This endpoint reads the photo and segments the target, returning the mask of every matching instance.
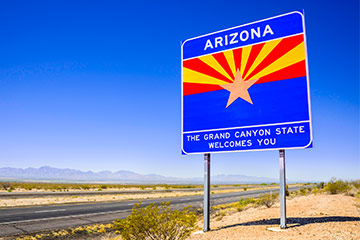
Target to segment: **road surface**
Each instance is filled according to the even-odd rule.
[[[0,237],[15,234],[22,234],[48,230],[58,229],[103,222],[110,222],[117,218],[123,218],[129,215],[134,204],[139,202],[139,200],[127,200],[125,201],[94,203],[70,204],[40,206],[34,207],[20,207],[4,209],[0,209]],[[241,198],[257,197],[262,194],[272,192],[278,192],[280,189],[263,189],[261,190],[250,190],[246,191],[216,194],[211,194],[211,205],[216,205],[229,203],[238,201]],[[142,203],[145,206],[151,203],[158,203],[170,201],[172,209],[180,209],[190,205],[193,207],[202,207],[203,195],[197,196],[189,196],[170,198],[153,199],[143,200]],[[296,190],[302,187],[292,187],[288,190]]]

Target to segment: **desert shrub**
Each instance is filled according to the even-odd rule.
[[[120,234],[124,240],[143,240],[147,239],[160,240],[179,240],[187,238],[195,228],[196,219],[196,215],[189,211],[189,207],[182,210],[171,210],[168,202],[166,203],[161,203],[160,206],[153,203],[149,205],[145,208],[141,206],[141,203],[135,205],[130,215],[125,219],[117,219],[114,223],[114,229],[120,231]]]
[[[343,193],[347,191],[351,188],[349,183],[345,182],[341,180],[337,180],[336,178],[333,178],[325,185],[324,190],[332,194],[334,194]]]
[[[306,195],[308,191],[307,188],[300,188],[299,190],[299,194],[304,195]]]
[[[250,204],[254,203],[257,201],[253,198],[245,198],[247,199],[241,198],[239,201],[234,204],[234,206],[237,211],[241,211],[245,209],[246,206]]]
[[[244,186],[243,191],[247,191],[247,187],[245,187]]]
[[[275,193],[271,194],[264,194],[259,197],[256,201],[256,205],[260,206],[264,205],[268,208],[270,208],[276,201],[279,195],[278,193]]]
[[[348,190],[346,191],[345,195],[355,197],[356,195],[359,191],[354,185],[350,185]]]
[[[2,181],[1,186],[4,190],[8,190],[11,186],[12,185],[8,182],[3,182]]]
[[[360,199],[360,191],[358,191],[355,195],[355,197]]]
[[[192,185],[181,185],[183,186],[178,186],[178,188],[185,188],[186,189],[195,188],[198,186]]]
[[[356,180],[358,181],[352,181],[351,183],[356,189],[360,189],[360,180]]]
[[[215,215],[217,221],[218,221],[222,220],[225,215],[226,217],[226,212],[224,211],[218,211]]]
[[[316,195],[316,193],[317,195],[320,191],[317,186],[314,186],[312,189],[312,193]]]
[[[88,185],[81,185],[81,189],[85,190],[89,190],[90,188],[90,186]]]
[[[317,188],[320,189],[324,189],[325,183],[323,182],[321,182],[317,184]]]
[[[286,196],[290,196],[290,193],[288,189],[288,185],[286,185],[285,188],[285,194]]]

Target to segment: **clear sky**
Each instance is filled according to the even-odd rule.
[[[181,59],[181,41],[197,36],[304,8],[305,13],[314,137],[314,149],[286,151],[287,177],[294,180],[329,180],[332,176],[344,179],[360,179],[359,108],[359,0],[327,1],[165,1],[14,1],[1,1],[0,12],[0,112],[0,167],[34,167],[47,166],[97,171],[106,170],[129,170],[144,174],[154,173],[167,176],[184,177],[203,177],[203,155],[182,156],[180,151]],[[278,151],[257,152],[212,154],[212,174],[239,174],[278,178]]]

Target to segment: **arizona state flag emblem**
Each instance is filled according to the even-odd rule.
[[[312,134],[309,89],[304,18],[303,11],[296,11],[260,21],[224,30],[184,41],[182,45],[182,150],[184,154],[258,150],[301,148],[312,147]]]

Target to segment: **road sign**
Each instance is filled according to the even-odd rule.
[[[312,133],[309,88],[304,18],[303,11],[296,11],[274,17],[186,40],[182,44],[182,154],[205,153],[304,148],[312,147]]]

